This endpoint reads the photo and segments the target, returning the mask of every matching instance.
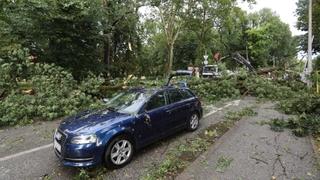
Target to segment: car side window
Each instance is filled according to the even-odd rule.
[[[147,110],[147,111],[155,109],[163,106],[167,104],[166,103],[164,92],[159,92],[161,93],[158,93],[151,97],[146,106],[145,110]]]
[[[180,101],[184,99],[181,93],[176,89],[172,89],[168,91],[168,95],[169,97],[170,103],[174,103]]]
[[[194,97],[194,95],[189,91],[191,90],[185,89],[180,89],[180,93],[181,93],[184,99],[188,99],[192,97]]]

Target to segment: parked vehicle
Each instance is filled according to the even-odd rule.
[[[65,166],[84,167],[96,165],[103,162],[110,168],[119,168],[124,166],[130,162],[135,151],[169,135],[173,134],[184,129],[195,131],[199,125],[199,121],[202,116],[202,110],[201,103],[191,90],[186,87],[182,87],[164,86],[165,87],[152,89],[138,88],[128,90],[120,93],[106,103],[106,108],[95,112],[87,111],[68,118],[61,122],[54,135],[54,152]]]
[[[219,69],[217,65],[207,65],[203,67],[202,72],[202,77],[207,78],[217,78],[221,77],[221,71],[220,73]]]

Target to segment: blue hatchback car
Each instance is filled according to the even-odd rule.
[[[110,168],[120,168],[130,162],[135,151],[171,134],[181,130],[186,129],[193,131],[197,129],[199,125],[199,121],[202,116],[202,112],[201,101],[187,88],[183,88],[167,86],[157,89],[131,89],[120,93],[107,102],[105,109],[93,112],[87,111],[68,118],[61,122],[54,135],[54,149],[55,153],[65,166],[86,167],[96,165],[103,162]]]

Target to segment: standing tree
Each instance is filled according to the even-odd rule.
[[[166,75],[168,76],[172,70],[174,54],[174,45],[178,37],[181,30],[182,24],[183,23],[182,18],[185,2],[184,0],[156,0],[152,2],[152,4],[157,10],[160,18],[161,27],[165,35],[167,45],[168,53],[168,58],[166,71]]]
[[[187,15],[185,16],[186,28],[196,34],[197,40],[199,45],[197,49],[197,64],[201,64],[203,56],[206,51],[210,54],[211,53],[219,52],[225,55],[227,55],[235,51],[243,50],[242,45],[245,45],[243,35],[245,30],[246,22],[246,13],[239,8],[236,0],[201,0],[197,1],[193,0],[188,0],[188,6]],[[243,0],[249,3],[254,3],[254,0]]]
[[[133,73],[138,69],[136,63],[138,55],[140,51],[141,45],[140,38],[138,32],[139,15],[138,12],[139,8],[143,5],[143,0],[128,1],[126,0],[103,0],[103,10],[105,17],[102,22],[103,29],[103,35],[104,39],[103,44],[103,60],[107,67],[107,71],[112,77],[119,76],[124,76]]]
[[[277,15],[269,9],[263,9],[258,12],[249,15],[249,24],[250,28],[247,32],[249,49],[249,53],[252,59],[253,65],[257,67],[263,67],[273,65],[281,66],[283,67],[289,63],[293,58],[296,54],[296,43],[294,38],[293,38],[288,24],[283,23]]]

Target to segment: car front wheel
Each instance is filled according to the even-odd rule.
[[[190,118],[188,124],[188,130],[193,131],[195,131],[199,126],[199,115],[197,113],[193,113]]]
[[[111,141],[105,153],[105,162],[107,167],[110,168],[114,169],[116,168],[120,168],[124,166],[130,162],[132,158],[134,151],[134,149],[132,141],[128,137],[124,136],[119,136],[117,137]]]

